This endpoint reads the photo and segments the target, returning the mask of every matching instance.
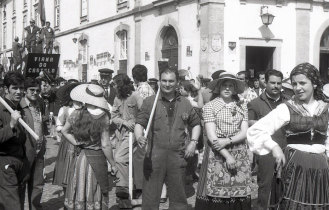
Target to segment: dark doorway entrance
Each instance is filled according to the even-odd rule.
[[[168,60],[168,63],[169,67],[173,68],[178,69],[178,38],[175,29],[171,26],[164,31],[163,36],[163,41],[162,48],[161,53],[162,51],[162,57],[164,60]]]
[[[321,77],[323,80],[323,82],[328,83],[329,81],[329,28],[327,28],[324,32],[321,38],[320,47],[320,62],[319,69]]]
[[[250,72],[250,77],[253,78],[257,75],[257,72],[264,71],[268,70],[273,68],[273,55],[275,48],[276,47],[265,47],[251,46],[247,46],[246,49],[246,70]]]

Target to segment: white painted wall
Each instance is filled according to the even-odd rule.
[[[141,61],[149,70],[149,77],[154,77],[156,64],[155,57],[156,41],[162,28],[172,21],[178,29],[180,53],[179,60],[179,68],[190,68],[195,76],[199,73],[200,34],[196,17],[198,10],[196,0],[177,4],[176,10],[172,10],[173,6],[162,8],[160,13],[157,9],[148,11],[142,15],[141,26]],[[264,37],[260,30],[263,26],[260,17],[260,10],[261,4],[255,3],[240,4],[240,0],[226,0],[225,4],[224,45],[224,68],[234,73],[240,71],[240,38],[260,39]],[[296,16],[296,2],[291,2],[278,8],[275,4],[269,6],[269,12],[275,15],[275,19],[267,31],[273,34],[273,38],[282,41],[280,70],[287,76],[296,64]],[[79,31],[78,33],[84,32],[89,36],[88,47],[88,62],[91,55],[95,57],[98,53],[107,52],[115,55],[114,30],[120,23],[129,25],[130,29],[128,44],[128,74],[131,75],[131,70],[135,63],[135,24],[133,16],[128,16],[111,22]],[[133,9],[135,1],[129,0],[129,7],[118,11],[116,1],[100,0],[89,0],[89,20],[87,24],[107,18]],[[77,69],[64,69],[62,60],[76,60],[78,56],[78,45],[72,42],[72,38],[80,35],[72,33],[56,38],[61,44],[60,75],[69,78],[77,78]],[[80,0],[61,1],[61,13],[60,32],[64,32],[86,24],[80,24]],[[324,12],[321,4],[313,4],[310,17],[310,35],[309,62],[312,62],[316,53],[313,46],[320,27],[329,20],[329,12]],[[6,43],[7,49],[11,48],[12,38],[12,1],[8,0],[6,4],[7,20],[7,38]],[[16,1],[16,27],[17,35],[21,38],[23,30],[23,1]],[[102,67],[116,68],[116,63],[105,66],[89,65],[88,80],[97,79],[98,75],[97,70]],[[45,3],[47,20],[54,26],[54,2],[46,0]],[[31,18],[34,0],[28,0],[27,7],[28,22]],[[193,53],[191,58],[186,56],[186,46],[191,46]],[[228,46],[229,41],[236,42],[236,48],[232,51]],[[151,5],[154,0],[141,0],[142,5]],[[145,62],[145,52],[149,52],[150,60]],[[4,22],[2,19],[0,28]]]
[[[322,7],[320,6],[315,6],[313,7],[313,11],[311,14],[311,18],[310,23],[311,21],[310,36],[310,53],[309,51],[310,57],[310,62],[313,62],[315,54],[320,52],[315,52],[314,44],[317,42],[320,44],[320,40],[316,39],[317,38],[316,36],[319,31],[320,27],[327,22],[326,25],[327,23],[326,27],[329,27],[329,23],[328,22],[329,18],[329,14],[328,12],[324,12]],[[317,67],[319,66],[317,65],[316,65]]]
[[[279,7],[272,5],[269,6],[269,13],[275,15],[275,17],[272,24],[267,28],[263,25],[260,16],[260,12],[261,4],[250,4],[242,5],[239,0],[231,0],[225,2],[225,10],[224,14],[225,18],[224,31],[225,31],[224,38],[224,63],[225,69],[233,73],[235,73],[245,69],[240,69],[240,38],[256,39],[263,39],[266,37],[270,37],[273,39],[277,39],[282,40],[281,59],[281,65],[280,69],[284,74],[292,69],[295,64],[296,48],[295,43],[295,29],[295,4],[288,4],[287,6]],[[228,42],[236,42],[236,49],[232,50],[228,47]],[[269,41],[268,43],[269,47],[271,44]]]
[[[190,70],[194,76],[198,76],[200,69],[199,71],[200,62],[199,64],[200,42],[200,32],[197,26],[197,21],[196,17],[197,13],[197,5],[194,3],[190,4],[180,5],[175,12],[167,8],[167,13],[165,8],[160,14],[156,11],[149,12],[143,16],[141,23],[141,32],[142,30],[141,41],[142,45],[141,48],[141,52],[142,64],[146,66],[149,70],[148,78],[155,77],[155,65],[157,65],[157,61],[155,57],[156,39],[161,35],[161,31],[163,27],[169,24],[177,27],[180,31],[176,31],[179,41],[180,54],[178,62],[178,68],[183,69],[188,69],[190,66]],[[186,56],[186,47],[191,45],[192,53],[191,57]],[[150,56],[150,60],[145,62],[145,52],[148,52]]]

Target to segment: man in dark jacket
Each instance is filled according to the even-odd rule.
[[[44,35],[45,41],[45,53],[48,54],[52,54],[53,47],[53,43],[55,38],[55,34],[54,30],[50,27],[50,22],[48,21],[46,21],[46,27],[43,28],[42,33]],[[42,37],[43,39],[43,36]]]
[[[176,91],[178,80],[178,74],[177,70],[166,69],[160,75],[160,90],[161,90],[155,111],[151,128],[147,140],[143,135],[143,131],[147,126],[150,115],[155,99],[155,95],[149,97],[145,99],[136,120],[135,135],[139,146],[143,148],[148,143],[144,164],[143,198],[142,207],[143,210],[150,210],[159,209],[159,205],[162,188],[165,178],[169,188],[169,209],[174,210],[186,210],[188,209],[185,191],[185,172],[187,163],[185,158],[193,157],[195,149],[200,133],[200,119],[187,99],[179,95]],[[188,126],[192,128],[191,139],[187,142],[185,129]]]
[[[22,53],[24,50],[24,49],[20,43],[19,42],[19,38],[16,36],[12,45],[13,54],[14,70],[17,70],[19,65],[22,65]]]
[[[20,113],[21,109],[19,103],[23,95],[24,87],[24,78],[19,72],[8,72],[4,78],[6,96],[4,100],[8,103],[14,111],[12,114],[0,103],[0,210],[18,210],[23,209],[24,199],[23,183],[28,170],[24,170],[25,166],[26,158],[25,150],[26,132],[22,126],[18,123],[18,119],[22,117]]]
[[[33,20],[30,21],[30,26],[28,26],[24,28],[25,32],[25,37],[26,47],[29,53],[34,52],[35,50],[36,42],[37,36],[36,38],[37,32],[41,31],[40,30],[40,28],[36,26],[35,25],[35,21]]]
[[[249,126],[253,125],[256,121],[260,119],[266,115],[280,104],[286,100],[286,99],[281,93],[282,82],[283,76],[281,72],[276,70],[269,70],[265,73],[266,89],[260,96],[253,100],[248,104],[248,112]],[[268,206],[269,197],[271,189],[271,185],[274,173],[275,165],[275,160],[271,154],[261,156],[256,156],[256,160],[258,164],[257,180],[259,188],[258,189],[258,199],[257,201],[259,210],[266,210]],[[286,139],[284,134],[282,130],[279,130],[272,135],[272,139],[277,142],[283,149],[286,145]]]
[[[112,75],[114,71],[110,69],[106,68],[104,68],[98,70],[100,74],[100,79],[99,83],[104,89],[104,96],[108,103],[112,106],[113,106],[115,95],[116,97],[116,92],[114,88],[112,86],[111,88],[110,82],[112,79]]]
[[[46,150],[46,142],[44,136],[44,130],[46,126],[43,120],[44,112],[44,108],[41,100],[39,96],[40,88],[39,82],[35,79],[31,78],[26,78],[24,83],[25,89],[25,95],[20,102],[20,106],[21,106],[23,110],[24,120],[35,133],[39,136],[39,140],[37,142],[31,135],[27,134],[26,145],[26,153],[28,160],[30,168],[30,174],[29,179],[27,183],[28,193],[28,198],[29,206],[30,210],[38,210],[42,209],[41,203],[41,199],[44,181],[43,177],[44,161],[44,157]]]

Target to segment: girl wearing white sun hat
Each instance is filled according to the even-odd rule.
[[[70,95],[73,100],[85,103],[85,109],[73,112],[62,129],[63,134],[72,144],[77,146],[76,154],[72,172],[69,180],[65,197],[65,205],[67,209],[76,209],[81,206],[87,209],[92,205],[95,208],[104,209],[109,207],[108,199],[109,185],[107,174],[107,161],[112,165],[112,175],[117,172],[111,146],[109,135],[109,126],[110,122],[109,113],[109,107],[104,97],[104,89],[98,85],[92,84],[83,84],[76,87],[72,90]],[[86,191],[85,189],[91,189]]]

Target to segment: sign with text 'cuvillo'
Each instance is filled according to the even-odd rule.
[[[45,71],[50,74],[53,78],[55,78],[57,73],[59,60],[60,54],[49,54],[33,53],[29,53],[27,59],[27,64],[24,73],[25,77],[30,77],[34,78],[38,77],[41,71]]]

